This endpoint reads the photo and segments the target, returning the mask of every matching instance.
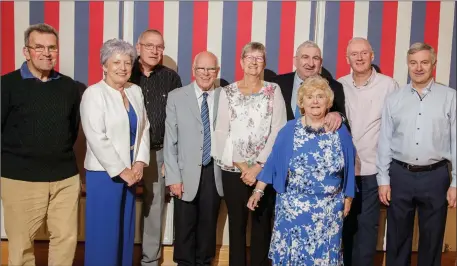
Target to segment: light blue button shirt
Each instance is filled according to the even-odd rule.
[[[295,73],[294,80],[293,88],[292,92],[291,103],[291,107],[294,114],[295,116],[297,107],[298,90],[300,86],[303,81],[298,75],[299,74]]]
[[[456,90],[432,81],[423,91],[422,98],[410,84],[388,96],[383,109],[380,133],[378,145],[377,168],[378,172],[377,177],[378,185],[390,185],[389,169],[390,163],[394,159],[413,165],[429,165],[446,159],[452,163],[452,179],[451,186],[456,188]]]

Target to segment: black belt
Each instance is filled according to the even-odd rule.
[[[154,151],[161,150],[163,148],[163,144],[152,144],[154,145],[150,145],[150,150],[156,150]]]
[[[431,171],[436,169],[447,164],[448,161],[447,160],[443,160],[439,162],[433,164],[427,165],[414,165],[410,164],[394,159],[392,161],[412,172],[418,172]]]

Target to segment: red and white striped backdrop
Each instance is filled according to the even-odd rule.
[[[63,73],[89,85],[101,80],[102,72],[99,62],[99,50],[103,41],[116,37],[134,43],[141,32],[148,28],[157,28],[163,32],[166,44],[165,55],[176,64],[184,84],[191,82],[191,65],[193,56],[203,50],[210,50],[219,57],[221,64],[220,76],[230,82],[240,78],[241,72],[238,61],[242,46],[249,41],[260,41],[267,46],[267,68],[277,73],[285,73],[293,70],[292,57],[297,46],[302,42],[309,39],[317,42],[323,50],[324,66],[337,78],[350,72],[345,59],[345,51],[348,40],[354,36],[368,37],[375,51],[375,63],[379,65],[384,73],[392,76],[403,86],[407,81],[406,52],[410,44],[417,41],[426,41],[438,50],[436,77],[439,82],[456,87],[456,24],[455,1],[312,1],[162,1],[155,1],[15,1],[1,1],[1,74],[17,69],[24,60],[22,53],[24,31],[30,24],[45,22],[54,26],[60,33],[60,54],[57,68]]]

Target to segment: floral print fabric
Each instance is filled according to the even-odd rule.
[[[341,143],[338,133],[319,133],[308,130],[302,125],[301,120],[297,120],[294,132],[294,151],[289,165],[290,169],[286,192],[277,195],[276,204],[276,214],[269,256],[272,260],[273,265],[302,266],[338,266],[343,265],[341,249],[344,201],[344,196],[342,191],[344,159]]]

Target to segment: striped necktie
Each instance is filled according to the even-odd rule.
[[[203,95],[203,99],[201,107],[201,118],[203,125],[204,133],[203,144],[202,163],[205,167],[211,160],[211,138],[210,127],[209,110],[207,101],[208,93],[204,91]]]

